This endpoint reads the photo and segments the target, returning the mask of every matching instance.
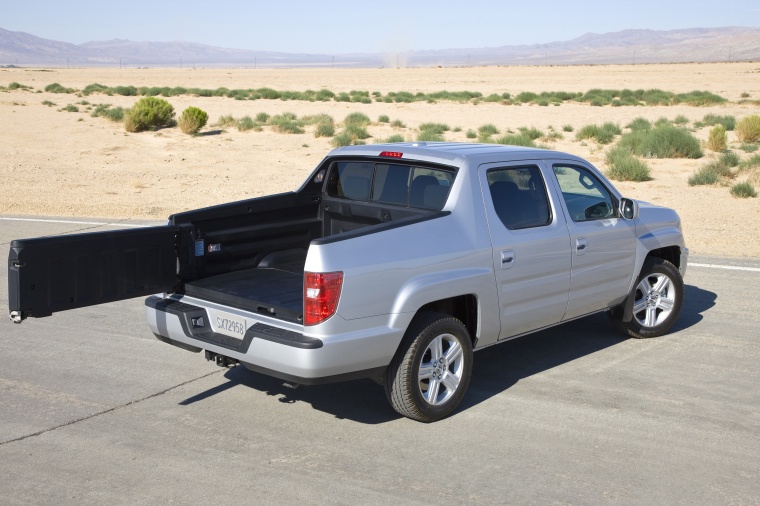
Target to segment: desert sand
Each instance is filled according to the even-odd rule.
[[[528,127],[561,132],[565,138],[540,143],[584,157],[605,171],[604,152],[610,147],[575,139],[575,132],[562,132],[563,125],[571,125],[575,131],[588,124],[611,121],[623,126],[640,115],[652,121],[684,115],[691,125],[709,113],[741,117],[760,113],[758,105],[737,103],[743,93],[760,100],[760,63],[710,64],[381,69],[360,70],[306,69],[0,69],[0,87],[15,81],[33,88],[0,93],[0,214],[23,216],[37,215],[121,219],[162,219],[175,212],[295,189],[330,149],[330,138],[315,138],[311,126],[302,134],[282,134],[270,130],[241,132],[213,126],[222,115],[253,116],[258,113],[330,114],[338,123],[351,112],[365,112],[374,122],[382,114],[402,121],[407,128],[395,129],[384,123],[369,126],[370,143],[397,133],[414,140],[419,123],[440,122],[463,130],[445,132],[446,141],[466,141],[465,132],[491,122],[503,132]],[[209,123],[198,137],[186,135],[176,128],[134,134],[125,132],[122,124],[91,116],[86,105],[77,105],[79,112],[66,112],[59,109],[86,99],[90,107],[100,104],[129,107],[140,97],[37,93],[53,82],[79,90],[89,84],[217,88],[269,88],[300,91],[324,88],[337,92],[356,90],[425,92],[467,90],[485,94],[554,91],[587,91],[593,88],[658,88],[671,92],[710,91],[728,99],[730,103],[715,106],[599,107],[574,103],[546,107],[492,103],[360,103],[265,100],[242,101],[219,97],[180,96],[167,99],[179,114],[187,106],[197,106],[209,113]],[[760,258],[760,232],[757,226],[760,198],[732,198],[726,185],[688,187],[688,175],[718,155],[705,149],[705,157],[698,160],[648,160],[654,180],[641,183],[615,182],[615,186],[626,196],[675,208],[681,216],[687,243],[693,254]],[[739,150],[734,132],[728,132],[729,147],[745,158],[751,156]],[[705,141],[710,128],[699,128],[693,134]],[[755,188],[760,190],[756,176],[743,174],[738,180],[754,177]]]

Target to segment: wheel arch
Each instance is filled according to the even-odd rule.
[[[466,294],[437,300],[428,303],[419,308],[415,315],[415,318],[420,315],[429,312],[436,312],[446,314],[458,319],[462,322],[469,333],[472,342],[473,348],[476,346],[478,338],[478,297],[474,294]]]
[[[669,262],[679,269],[681,268],[681,248],[675,244],[671,246],[668,246],[651,250],[648,254],[646,258],[660,258]]]

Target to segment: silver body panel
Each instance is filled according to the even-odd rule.
[[[403,151],[404,159],[446,164],[459,170],[443,210],[450,213],[429,220],[309,247],[304,270],[314,272],[344,272],[344,280],[336,314],[319,325],[306,326],[189,297],[171,296],[186,303],[244,318],[249,327],[259,322],[322,340],[323,346],[317,349],[303,349],[255,338],[244,354],[186,336],[177,316],[148,307],[146,311],[149,326],[156,334],[283,374],[306,378],[331,376],[388,366],[413,318],[422,306],[431,302],[463,295],[474,295],[477,301],[476,348],[608,308],[624,300],[635,282],[647,253],[657,248],[676,247],[680,250],[681,272],[685,272],[687,254],[677,214],[672,210],[641,203],[639,216],[633,220],[613,218],[573,223],[551,166],[555,162],[579,165],[596,175],[618,200],[621,196],[596,168],[578,157],[551,151],[494,145],[423,143],[361,146],[335,149],[329,156],[378,156],[383,150]],[[495,214],[485,175],[490,168],[526,164],[539,167],[546,186],[552,221],[546,226],[509,231]],[[586,244],[581,253],[577,245]]]

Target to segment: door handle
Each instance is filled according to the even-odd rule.
[[[577,255],[581,255],[585,253],[587,249],[588,245],[587,240],[586,238],[576,238],[576,251]]]
[[[513,250],[505,250],[501,252],[501,261],[502,269],[507,269],[512,268],[515,263],[516,256]]]

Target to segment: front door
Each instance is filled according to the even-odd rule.
[[[500,340],[558,323],[562,319],[566,309],[570,284],[571,255],[567,226],[556,197],[547,190],[546,179],[548,174],[543,163],[536,161],[514,164],[488,164],[480,167],[480,177],[493,249],[493,259],[500,304],[501,320]]]
[[[550,161],[555,180],[563,197],[562,207],[567,217],[572,253],[572,274],[569,301],[565,319],[570,319],[606,308],[620,302],[628,293],[634,270],[636,238],[634,222],[618,216],[619,200],[590,167],[564,161]]]

